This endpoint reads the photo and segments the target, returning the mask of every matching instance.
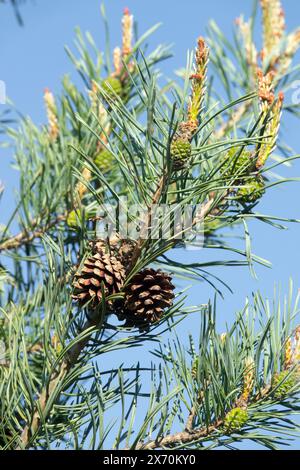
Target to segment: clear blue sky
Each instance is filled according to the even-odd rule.
[[[59,92],[61,78],[67,72],[73,73],[73,69],[64,51],[64,44],[72,45],[74,37],[74,27],[79,25],[83,31],[88,30],[92,33],[101,48],[104,44],[99,0],[28,0],[21,9],[25,25],[22,29],[17,25],[10,6],[0,6],[0,79],[6,82],[8,95],[22,113],[30,115],[36,122],[43,123],[45,119],[43,103],[43,91],[46,86],[54,92]],[[205,27],[210,19],[214,18],[228,37],[231,33],[234,19],[242,12],[249,16],[253,0],[209,0],[187,0],[183,1],[165,0],[138,1],[134,0],[107,0],[106,7],[111,26],[112,45],[120,44],[120,19],[124,6],[128,6],[138,20],[140,33],[144,31],[157,22],[164,23],[151,39],[152,46],[162,43],[173,43],[174,57],[162,66],[164,71],[170,77],[174,70],[185,65],[187,50],[194,47],[196,37],[205,34]],[[222,276],[231,285],[235,295],[226,294],[225,299],[219,299],[219,318],[221,331],[225,322],[232,322],[234,311],[242,307],[246,296],[259,288],[265,296],[272,297],[274,283],[280,283],[286,292],[290,275],[294,280],[296,290],[299,286],[300,247],[300,225],[290,225],[288,231],[280,231],[263,224],[252,223],[253,249],[255,253],[273,262],[273,269],[257,268],[259,279],[255,281],[246,268],[224,268],[213,272]],[[300,187],[299,182],[271,189],[259,206],[260,213],[275,214],[284,217],[300,218]],[[17,186],[18,174],[10,168],[10,153],[1,149],[0,158],[0,179],[6,187],[6,193],[0,209],[0,223],[7,219],[13,208],[13,188]],[[300,152],[299,133],[299,121],[289,118],[285,123],[284,128],[286,139],[296,152]],[[297,28],[300,15],[300,3],[292,0],[283,0],[289,30]],[[205,303],[212,294],[211,289],[205,285],[191,288],[190,304]],[[185,259],[193,260],[211,257],[212,253],[192,252],[185,253]],[[289,176],[300,176],[300,163],[295,163],[293,170],[289,172]],[[196,327],[196,318],[189,324],[185,324],[184,330],[194,331]],[[145,361],[150,358],[145,352]]]

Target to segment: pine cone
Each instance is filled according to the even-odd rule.
[[[299,379],[295,373],[292,373],[288,370],[284,370],[279,373],[275,374],[273,378],[272,379],[272,388],[275,389],[273,393],[275,398],[278,400],[280,400],[286,397],[293,389],[297,383]]]
[[[101,85],[104,91],[108,94],[110,98],[114,98],[115,96],[116,95],[121,97],[123,93],[123,89],[121,81],[118,78],[114,77],[108,77],[102,81]]]
[[[158,271],[150,268],[147,268],[134,276],[131,282],[125,289],[125,316],[130,315],[149,323],[155,322],[162,318],[164,309],[170,307],[175,294],[173,293],[174,287],[171,281],[171,277],[167,274],[159,270]]]
[[[240,149],[237,147],[233,147],[227,151],[221,160],[223,164],[220,170],[224,177],[232,179],[235,175],[240,176],[247,175],[251,173],[255,168],[255,160],[251,152],[245,149],[240,152]]]
[[[190,142],[184,139],[175,139],[171,145],[171,157],[173,161],[173,167],[175,171],[177,171],[183,169],[191,156],[191,146]]]
[[[100,169],[102,173],[106,173],[110,171],[111,171],[114,161],[114,157],[112,153],[108,150],[106,149],[102,149],[96,156],[94,160],[96,165]]]
[[[82,304],[84,304],[91,299],[91,306],[95,308],[102,302],[102,288],[104,291],[106,296],[108,296],[119,292],[123,285],[125,278],[125,271],[121,262],[115,257],[105,253],[99,248],[94,254],[88,257],[85,261],[82,268],[75,274],[75,278],[73,284],[75,290],[73,295],[73,299],[77,300]],[[113,304],[109,301],[108,305],[109,307]]]
[[[253,203],[257,201],[264,195],[265,191],[265,185],[264,181],[261,177],[259,178],[252,178],[250,179],[241,186],[238,190],[236,196],[239,201],[243,203]]]
[[[249,416],[247,410],[239,407],[236,407],[229,411],[226,416],[224,422],[224,427],[226,432],[229,433],[236,431],[239,431],[247,422],[249,418]]]

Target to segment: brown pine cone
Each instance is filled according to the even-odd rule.
[[[82,268],[78,270],[75,276],[73,284],[75,289],[72,298],[84,304],[91,300],[91,307],[96,308],[102,301],[102,288],[106,296],[107,296],[117,293],[122,289],[125,278],[125,271],[123,265],[118,261],[116,257],[106,254],[101,249],[99,251],[88,257],[85,261]],[[111,306],[111,301],[107,304]]]
[[[148,268],[135,275],[131,281],[125,289],[125,300],[124,315],[134,316],[141,320],[150,323],[155,322],[162,318],[164,310],[172,306],[174,295],[173,289],[175,288],[171,282],[171,276],[159,270]]]

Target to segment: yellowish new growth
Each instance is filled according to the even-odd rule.
[[[122,53],[124,57],[128,56],[131,53],[132,49],[133,26],[133,15],[131,15],[128,8],[125,8],[122,20],[123,33],[122,36]]]
[[[259,169],[263,167],[268,158],[275,148],[280,124],[281,114],[284,97],[282,92],[279,93],[277,100],[275,98],[273,84],[274,73],[270,72],[264,75],[262,71],[258,68],[258,93],[260,101],[260,109],[262,113],[261,121],[261,125],[265,125],[264,134],[264,141],[259,147],[256,167]]]
[[[122,70],[122,52],[120,48],[121,47],[116,47],[113,52],[113,58],[114,70],[114,75],[120,75],[120,74]]]
[[[294,363],[299,367],[297,367],[299,370],[300,366],[300,326],[298,326],[295,332],[295,342],[294,359]]]
[[[111,124],[109,120],[109,116],[106,108],[103,103],[99,98],[98,93],[99,88],[98,84],[94,81],[92,81],[91,88],[89,94],[91,101],[92,108],[98,117],[99,123],[102,129],[97,147],[97,154],[103,146],[103,142],[107,143],[107,136],[111,130]]]
[[[242,396],[241,396],[244,401],[248,401],[248,399],[253,390],[254,385],[255,373],[255,363],[253,358],[252,357],[248,357],[245,361],[245,368],[243,380],[243,389]]]
[[[112,76],[119,76],[122,71],[122,56],[125,58],[131,53],[132,49],[133,23],[133,17],[127,8],[125,8],[122,20],[122,50],[118,47],[115,48],[113,54],[114,71]],[[99,98],[98,93],[99,86],[96,81],[92,81],[89,93],[92,108],[97,116],[102,129],[96,149],[96,155],[104,149],[104,143],[108,142],[107,137],[111,131],[111,124],[107,110],[105,106]],[[87,190],[86,184],[79,182],[76,188],[76,192],[80,200],[82,199]],[[88,182],[91,178],[91,170],[84,168],[81,176]]]
[[[100,124],[103,129],[106,128],[107,122],[109,117],[108,114],[107,110],[99,97],[98,93],[99,89],[99,85],[93,80],[91,84],[91,89],[89,92],[89,96],[90,98],[93,111],[95,112],[99,120]]]
[[[284,11],[280,0],[261,0],[263,23],[263,41],[264,43],[261,55],[262,59],[267,58],[269,62],[269,66],[271,70],[276,70],[283,76],[288,70],[294,56],[300,45],[300,30],[298,29],[292,33],[286,36],[285,19]],[[280,44],[285,37],[285,50],[282,50],[283,44]]]
[[[97,94],[97,92],[98,88],[96,83],[93,79],[91,83],[91,88],[88,93],[90,98],[93,111],[97,113],[97,111],[99,100]]]
[[[198,44],[196,49],[195,58],[194,72],[190,78],[192,81],[192,90],[188,110],[188,118],[189,122],[197,127],[198,125],[198,117],[202,104],[205,93],[206,86],[206,82],[207,68],[209,56],[209,50],[204,40],[201,36],[198,40]]]
[[[282,75],[286,73],[290,66],[293,58],[297,51],[300,45],[300,29],[299,29],[294,32],[288,35],[287,38],[286,48],[280,58],[280,72]]]
[[[278,59],[279,55],[279,45],[285,33],[285,18],[283,9],[280,0],[261,0],[262,15],[263,27],[263,43],[262,58],[266,57],[271,59],[270,65],[273,66],[275,65]]]
[[[99,119],[102,130],[97,146],[97,152],[101,151],[100,150],[105,148],[103,143],[107,144],[108,140],[107,136],[111,133],[112,127],[107,111],[103,104],[99,106]]]
[[[55,141],[57,138],[59,134],[59,128],[57,116],[57,110],[54,97],[52,93],[47,89],[46,89],[44,93],[44,99],[46,110],[48,121],[49,136],[51,141]]]
[[[62,350],[62,346],[58,336],[55,332],[51,338],[51,343],[53,347],[59,355]]]
[[[108,132],[109,125],[108,124],[109,119],[109,115],[102,101],[99,102],[98,111],[98,116],[100,123],[101,127],[107,132]]]
[[[85,184],[81,182],[80,181],[77,185],[77,188],[76,188],[78,196],[80,200],[82,199],[87,190],[87,188]],[[82,172],[82,177],[84,180],[89,181],[91,177],[91,172],[88,168],[84,168]]]
[[[252,34],[251,30],[250,21],[246,22],[243,16],[237,18],[236,23],[238,26],[240,30],[243,40],[246,53],[246,59],[249,66],[256,70],[257,66],[257,62],[258,54],[256,47],[252,39]]]
[[[109,123],[107,124],[106,133],[103,132],[100,136],[100,138],[97,145],[97,153],[101,152],[100,151],[105,149],[104,143],[105,144],[109,143],[108,142],[107,136],[111,131],[111,124]]]
[[[99,136],[99,140],[97,144],[96,154],[98,154],[104,147],[103,143],[107,143],[107,136],[111,130],[111,125],[108,114],[107,110],[102,102],[99,98],[98,94],[98,90],[99,86],[95,81],[92,81],[91,86],[91,90],[89,91],[89,95],[93,111],[95,112],[99,120],[99,123],[102,129],[102,131]],[[77,185],[76,190],[79,200],[81,200],[87,191],[87,187],[84,183],[80,182]],[[88,182],[91,178],[91,172],[88,168],[84,168],[82,174],[82,178]]]
[[[258,93],[260,100],[261,111],[265,113],[268,112],[269,108],[273,103],[275,99],[273,82],[274,76],[274,72],[268,72],[265,76],[262,71],[263,70],[257,69],[258,83]]]
[[[292,367],[293,363],[293,359],[294,359],[292,343],[292,338],[288,338],[285,344],[285,354],[284,369],[286,370]]]
[[[300,327],[299,325],[296,329],[295,334],[295,359],[296,361],[300,361]]]

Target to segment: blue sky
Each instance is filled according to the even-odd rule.
[[[88,30],[92,33],[100,48],[104,46],[103,26],[101,21],[99,0],[28,0],[21,9],[25,25],[22,29],[17,24],[9,5],[0,5],[0,79],[6,82],[8,96],[12,99],[19,111],[30,116],[37,122],[42,124],[45,120],[43,100],[43,91],[46,86],[55,93],[60,91],[60,81],[63,75],[68,72],[73,74],[73,68],[64,50],[64,45],[72,45],[75,26],[79,25],[83,31]],[[123,8],[127,5],[138,20],[140,33],[144,31],[157,22],[164,23],[152,38],[150,43],[154,46],[160,43],[173,44],[174,57],[163,65],[163,71],[170,77],[174,70],[185,65],[187,50],[194,47],[196,38],[200,35],[205,35],[205,27],[210,19],[214,18],[226,35],[230,36],[235,18],[242,12],[248,17],[252,6],[252,0],[225,0],[187,0],[183,1],[165,0],[161,1],[109,0],[105,3],[111,26],[112,46],[120,43],[120,20]],[[299,288],[299,278],[300,254],[299,245],[300,225],[290,225],[288,231],[276,230],[265,224],[252,223],[253,249],[255,253],[271,261],[273,265],[272,269],[257,268],[258,280],[251,278],[247,268],[225,268],[219,269],[213,273],[223,277],[233,290],[234,294],[226,294],[224,300],[218,299],[220,330],[226,322],[232,322],[234,311],[242,307],[246,297],[259,288],[266,297],[273,297],[274,283],[282,285],[282,290],[287,291],[289,276],[294,279],[295,289]],[[277,186],[269,191],[259,206],[260,212],[285,217],[300,218],[300,210],[299,203],[300,187],[298,183],[290,183],[289,185]],[[13,208],[13,188],[17,187],[18,175],[10,166],[10,152],[1,149],[0,158],[0,179],[6,187],[4,199],[0,209],[0,223],[7,219]],[[283,127],[285,138],[298,154],[300,148],[298,137],[299,122],[293,118],[287,118]],[[297,20],[300,13],[300,2],[283,0],[288,28],[290,30],[298,26]],[[206,303],[213,291],[206,285],[191,288],[190,304]],[[190,261],[211,257],[211,253],[189,251],[183,255]],[[296,162],[289,176],[300,176],[300,164]],[[195,317],[189,325],[185,325],[185,330],[194,330],[198,325]],[[178,252],[178,256],[182,257],[183,253]]]

